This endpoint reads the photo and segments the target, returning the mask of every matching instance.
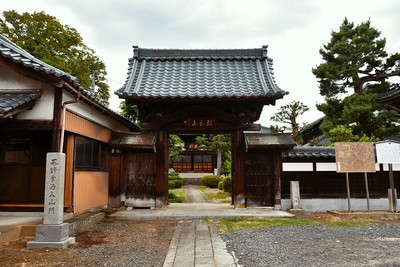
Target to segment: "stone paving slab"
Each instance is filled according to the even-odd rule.
[[[165,261],[163,267],[171,267],[192,266],[199,267],[208,266],[206,267],[214,266],[221,267],[238,266],[236,259],[227,252],[225,244],[220,237],[217,228],[212,224],[207,224],[202,220],[193,220],[191,221],[180,221],[174,235]]]

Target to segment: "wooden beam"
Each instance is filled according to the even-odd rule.
[[[183,120],[192,117],[200,116],[203,117],[209,117],[213,119],[223,120],[225,122],[236,122],[238,121],[238,117],[239,116],[228,113],[216,108],[207,106],[200,106],[197,105],[193,106],[189,106],[184,109],[178,111],[174,113],[167,115],[163,118],[163,121],[167,123],[176,122],[180,120]]]
[[[171,132],[186,133],[200,132],[201,133],[229,133],[236,130],[247,131],[258,131],[262,128],[260,124],[237,124],[217,123],[217,126],[213,127],[187,127],[180,123],[173,123],[167,125],[167,130]],[[143,131],[157,131],[162,128],[162,124],[156,124],[142,123],[140,130]]]
[[[31,120],[8,120],[4,122],[3,121],[0,125],[3,127],[0,128],[0,132],[7,132],[32,130],[33,131],[52,130],[52,121],[44,120],[45,121],[39,120],[41,121]]]

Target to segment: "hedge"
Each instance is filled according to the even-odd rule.
[[[206,186],[210,188],[218,188],[218,183],[223,180],[222,179],[221,177],[214,175],[208,175],[201,178],[200,183],[201,185]]]

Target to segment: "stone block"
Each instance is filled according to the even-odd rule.
[[[69,237],[69,223],[61,223],[63,224],[55,225],[47,225],[41,224],[36,226],[36,236],[35,241],[40,241],[57,242],[65,239]]]

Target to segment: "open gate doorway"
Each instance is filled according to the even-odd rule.
[[[125,205],[133,206],[137,203],[147,203],[156,207],[165,206],[168,200],[168,134],[203,133],[230,134],[232,142],[232,158],[233,202],[235,209],[253,205],[273,205],[280,208],[280,155],[279,148],[283,143],[275,138],[261,138],[257,144],[243,132],[258,132],[261,125],[253,123],[260,118],[261,111],[265,105],[275,105],[276,100],[282,98],[287,92],[280,89],[273,80],[272,61],[267,55],[267,46],[257,49],[231,49],[197,50],[169,49],[145,49],[134,46],[133,57],[129,60],[128,77],[123,87],[115,92],[119,97],[125,100],[127,105],[135,105],[139,111],[140,131],[139,135],[155,135],[153,156],[124,156],[122,176]],[[273,141],[273,146],[264,140]],[[143,160],[152,162],[146,164]]]

